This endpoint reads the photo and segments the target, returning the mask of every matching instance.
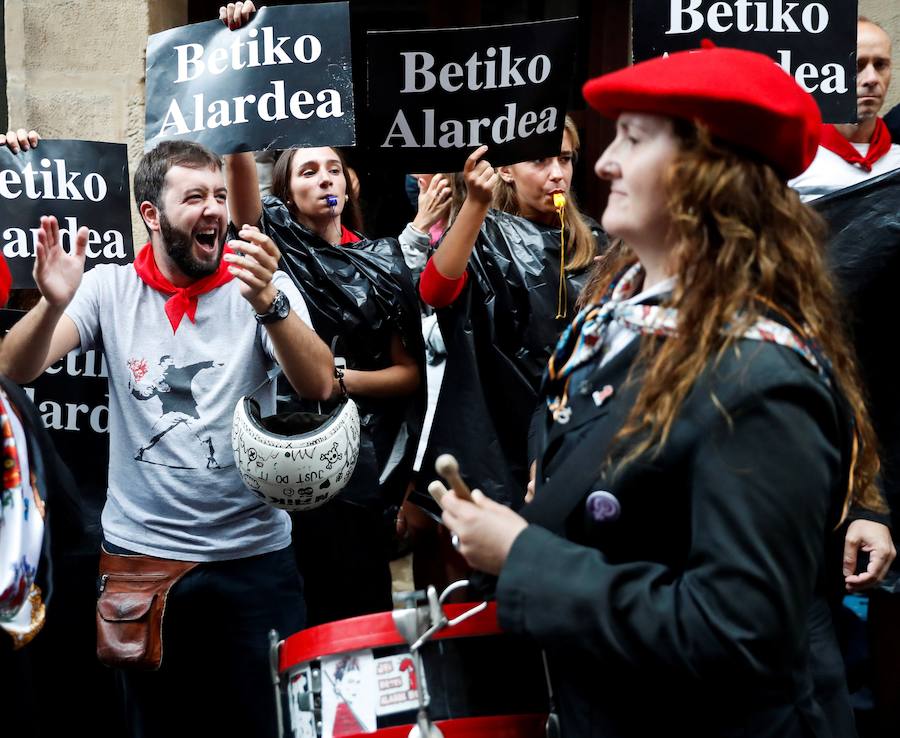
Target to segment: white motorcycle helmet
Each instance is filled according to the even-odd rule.
[[[251,395],[238,400],[233,416],[232,445],[236,466],[245,485],[254,495],[272,506],[289,511],[305,511],[319,507],[331,499],[346,485],[354,471],[359,452],[360,438],[360,425],[357,405],[346,396],[329,415],[299,412],[285,413],[262,418],[259,404]]]

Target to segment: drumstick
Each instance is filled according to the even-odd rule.
[[[441,481],[435,480],[428,485],[428,492],[437,503],[440,504],[443,496],[449,492]]]
[[[437,459],[435,463],[436,472],[446,479],[456,494],[461,498],[471,501],[471,493],[469,488],[462,479],[459,473],[459,466],[455,457],[450,454],[442,454]]]

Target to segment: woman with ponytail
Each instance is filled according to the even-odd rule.
[[[488,147],[478,148],[465,163],[466,198],[450,228],[426,266],[419,285],[422,300],[437,309],[438,320],[447,348],[447,363],[423,469],[433,469],[433,458],[449,451],[457,456],[464,474],[477,483],[493,498],[518,507],[527,481],[528,422],[535,405],[541,376],[556,338],[574,314],[574,305],[595,257],[606,241],[601,228],[579,211],[570,185],[581,142],[573,121],[567,115],[559,155],[493,169],[484,158]]]

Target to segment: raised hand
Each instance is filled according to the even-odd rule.
[[[10,130],[5,134],[0,133],[0,147],[7,146],[14,155],[20,151],[27,151],[31,148],[37,147],[40,136],[35,130],[27,131],[23,128],[16,130]]]
[[[499,176],[487,160],[481,159],[489,148],[483,144],[467,158],[463,170],[464,178],[467,188],[467,198],[483,205],[490,205]]]
[[[249,1],[245,2],[238,1],[221,6],[219,12],[219,18],[227,25],[230,30],[235,30],[246,24],[256,11],[254,3]]]
[[[231,241],[229,245],[238,253],[224,254],[223,259],[229,264],[228,269],[241,283],[240,290],[242,295],[253,307],[257,313],[265,312],[275,298],[276,290],[271,284],[272,276],[277,269],[280,258],[280,251],[273,241],[256,227],[245,224],[239,231],[240,240]]]
[[[89,231],[87,227],[82,226],[77,233],[73,253],[66,253],[62,247],[59,235],[59,224],[54,216],[43,216],[40,221],[33,276],[36,284],[47,303],[56,307],[63,308],[69,304],[78,288],[84,272],[85,254]]]
[[[417,213],[413,221],[413,226],[422,232],[427,233],[432,226],[439,221],[446,218],[449,213],[451,198],[451,189],[450,184],[446,176],[442,174],[435,174],[426,188],[423,178],[418,178],[419,192]]]

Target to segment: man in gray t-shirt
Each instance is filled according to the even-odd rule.
[[[167,601],[162,668],[152,673],[123,670],[124,708],[135,732],[143,736],[173,735],[172,717],[178,716],[178,733],[275,736],[276,724],[268,667],[268,631],[274,628],[285,636],[304,627],[302,591],[290,546],[289,515],[264,504],[243,487],[230,452],[230,425],[236,401],[262,383],[276,360],[300,396],[327,399],[333,388],[333,358],[311,327],[305,303],[288,277],[277,269],[279,254],[273,242],[255,228],[244,226],[226,251],[225,184],[219,157],[191,142],[165,142],[145,154],[135,174],[134,195],[151,238],[130,266],[101,265],[84,274],[87,228],[80,229],[71,255],[62,250],[56,218],[42,218],[34,274],[42,299],[10,332],[0,347],[0,371],[19,383],[31,381],[71,350],[102,349],[109,369],[110,455],[108,496],[102,518],[105,548],[112,553],[201,562],[172,588]],[[259,399],[272,404],[273,387]]]

